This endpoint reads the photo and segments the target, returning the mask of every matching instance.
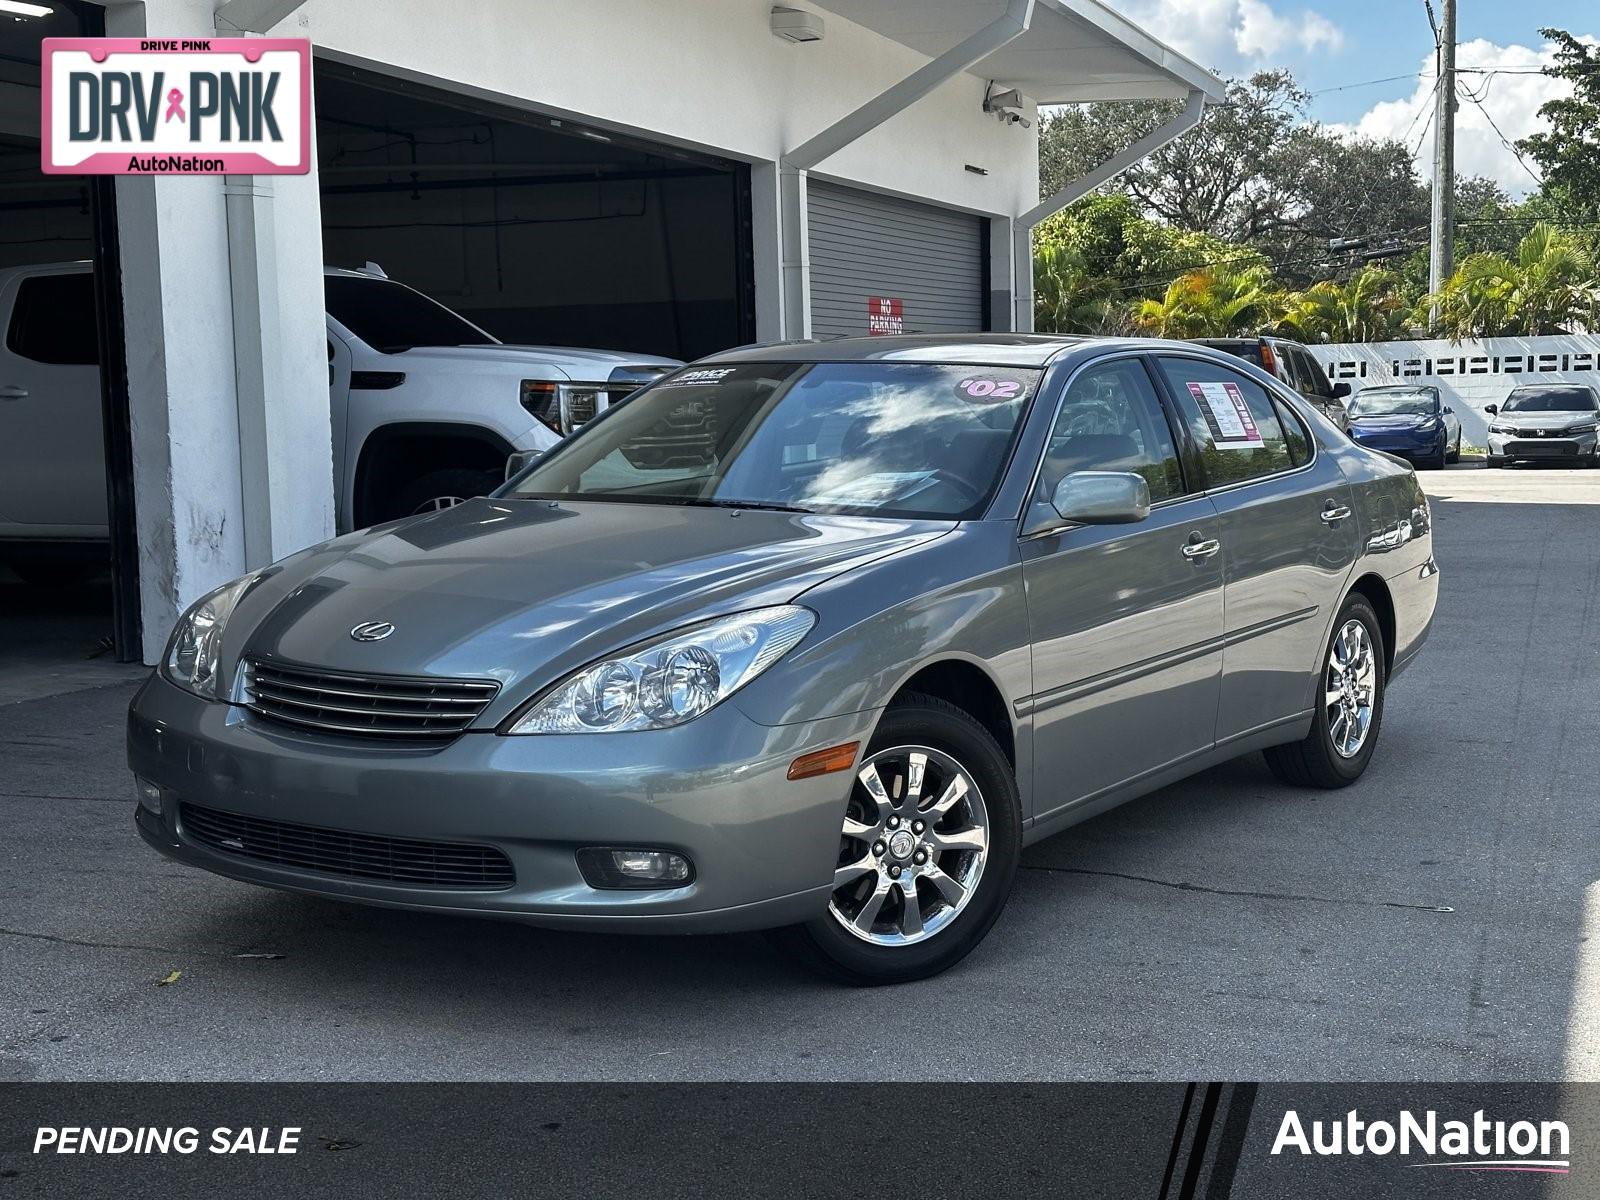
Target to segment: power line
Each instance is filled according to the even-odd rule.
[[[1528,164],[1520,151],[1507,137],[1495,121],[1479,97],[1469,92],[1463,92],[1465,98],[1475,104],[1505,148],[1512,154],[1537,185],[1543,186],[1543,179]]]
[[[1408,74],[1403,74],[1333,86],[1314,90],[1307,93],[1310,97],[1402,80],[1421,78],[1426,72],[1419,71]]]

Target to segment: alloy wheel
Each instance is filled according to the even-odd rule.
[[[1328,660],[1325,693],[1325,703],[1329,734],[1334,751],[1342,758],[1349,759],[1358,755],[1366,741],[1372,723],[1377,685],[1377,671],[1375,649],[1366,625],[1360,620],[1352,618],[1346,621],[1333,641]]]
[[[412,515],[421,515],[427,513],[441,511],[466,502],[464,497],[446,495],[430,498],[417,506],[413,511]]]
[[[869,755],[856,776],[841,833],[841,843],[829,913],[851,934],[875,945],[892,946],[924,941],[946,927],[965,909],[977,889],[990,849],[988,812],[974,776],[948,753],[926,746],[896,746]]]

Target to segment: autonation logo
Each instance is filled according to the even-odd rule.
[[[1432,1161],[1409,1163],[1413,1168],[1565,1174],[1569,1173],[1570,1132],[1563,1121],[1490,1120],[1482,1109],[1474,1112],[1470,1120],[1441,1120],[1433,1109],[1419,1116],[1403,1109],[1395,1120],[1365,1120],[1355,1108],[1339,1119],[1303,1121],[1297,1110],[1286,1110],[1270,1153],[1276,1156],[1297,1150],[1303,1156],[1422,1156]]]

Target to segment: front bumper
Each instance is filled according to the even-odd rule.
[[[440,748],[423,750],[292,733],[235,706],[201,701],[156,675],[136,695],[128,716],[128,756],[134,774],[160,787],[160,815],[137,807],[136,824],[144,839],[167,856],[241,881],[365,903],[515,918],[549,926],[649,932],[714,932],[773,927],[809,919],[826,909],[851,774],[841,772],[794,782],[785,777],[790,761],[808,751],[870,737],[876,711],[775,728],[757,724],[729,702],[680,729],[622,734],[511,737],[471,732]],[[479,890],[399,884],[280,865],[205,844],[185,828],[184,804],[270,821],[375,836],[493,847],[510,859],[516,879],[509,887]],[[649,847],[683,852],[694,862],[695,878],[687,887],[609,891],[587,885],[574,853],[585,846]]]
[[[1351,438],[1360,445],[1413,461],[1420,459],[1436,458],[1446,453],[1448,445],[1446,432],[1442,429],[1426,434],[1421,434],[1406,430],[1365,430],[1355,427],[1350,432]]]
[[[1489,433],[1487,439],[1487,451],[1491,457],[1509,459],[1591,461],[1597,457],[1597,433],[1591,432],[1569,436],[1540,436],[1527,432],[1509,434]]]

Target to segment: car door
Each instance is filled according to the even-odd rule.
[[[1213,361],[1172,353],[1158,356],[1158,371],[1195,447],[1194,462],[1219,519],[1225,577],[1225,642],[1217,733],[1218,745],[1303,717],[1311,709],[1327,632],[1358,550],[1351,489],[1332,456],[1317,453],[1314,438],[1291,404],[1245,374]]]
[[[0,344],[0,512],[8,522],[63,536],[103,537],[107,527],[107,497],[103,444],[103,422],[92,276],[87,270],[43,271],[14,278],[5,296],[0,296],[0,313],[10,313]]]
[[[1171,417],[1162,404],[1142,355],[1090,363],[1073,378],[1063,395],[1022,525],[1021,556],[1033,648],[1034,692],[1026,704],[1033,724],[1039,815],[1083,801],[1206,750],[1213,744],[1222,664],[1223,574],[1219,519],[1210,501],[1185,479]],[[1138,472],[1150,483],[1150,517],[1133,525],[1074,525],[1029,535],[1064,475],[1083,470]]]

